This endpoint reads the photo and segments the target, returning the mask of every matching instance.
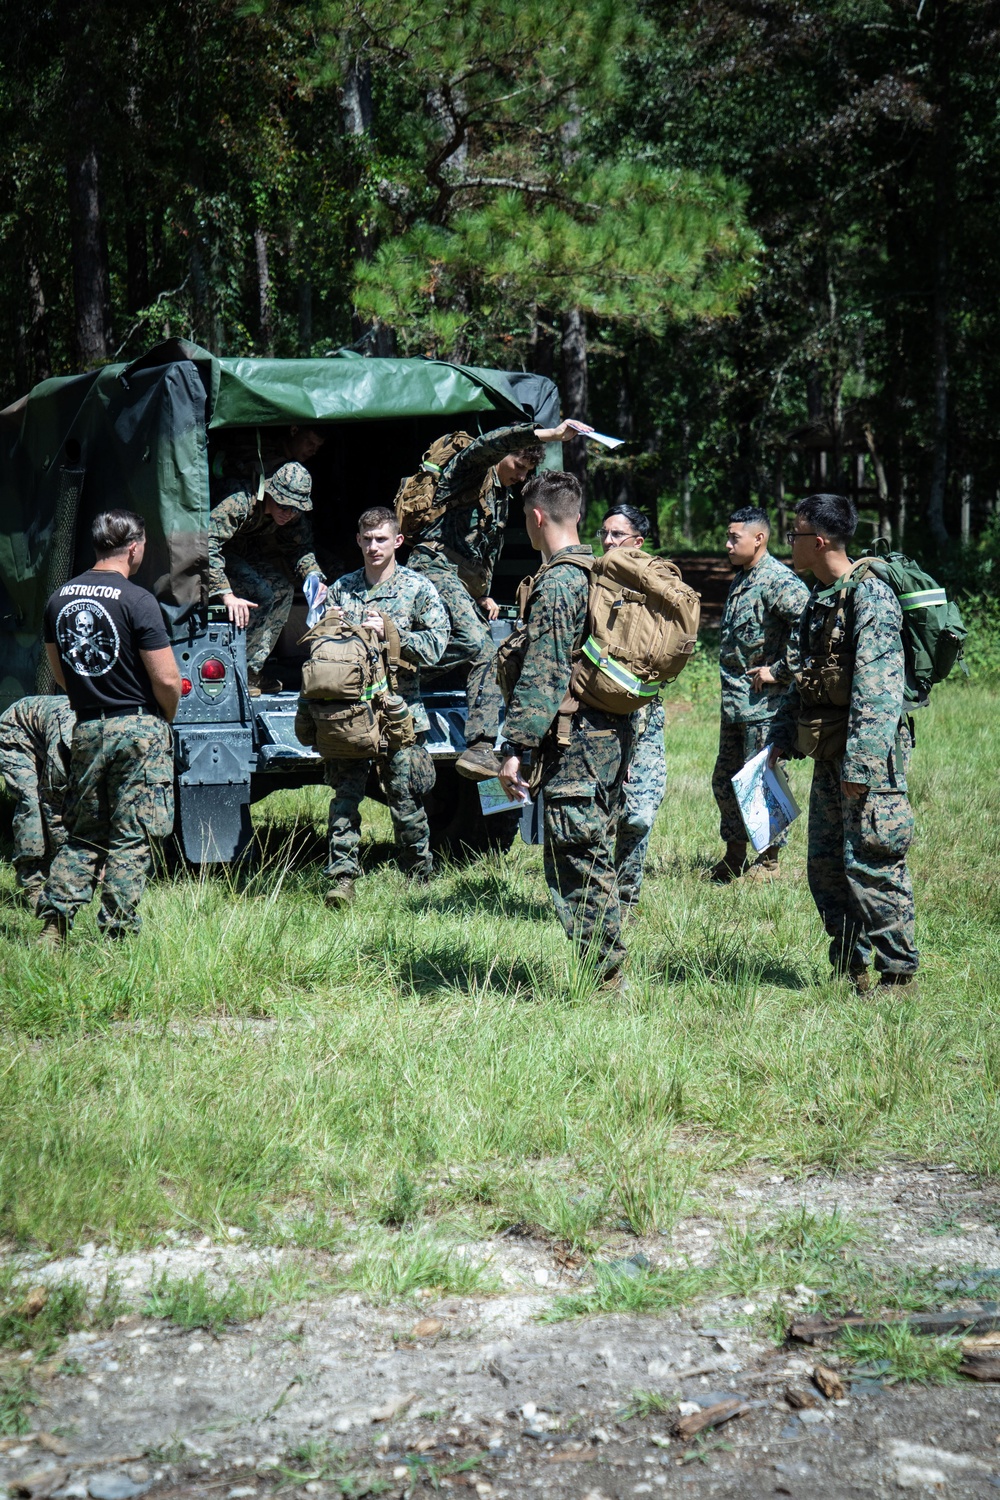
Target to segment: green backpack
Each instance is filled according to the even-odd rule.
[[[947,678],[957,662],[968,674],[961,654],[967,632],[957,605],[948,599],[945,590],[916,563],[902,554],[891,552],[887,540],[879,537],[874,546],[861,554],[870,572],[884,582],[896,596],[902,609],[902,635],[905,663],[905,702],[909,709],[927,704],[932,686]]]

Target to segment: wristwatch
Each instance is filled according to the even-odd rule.
[[[502,761],[512,756],[515,756],[520,759],[524,757],[524,748],[509,741],[502,741],[499,750],[499,755]]]

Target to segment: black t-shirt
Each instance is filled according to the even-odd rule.
[[[162,716],[139,652],[166,648],[169,644],[159,606],[154,596],[117,572],[91,570],[66,583],[49,598],[44,617],[44,641],[55,644],[63,667],[69,701],[78,717],[93,717],[103,713],[110,715],[142,709]]]

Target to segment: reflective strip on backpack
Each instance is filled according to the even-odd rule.
[[[369,701],[375,696],[388,691],[388,683],[385,677],[378,682],[366,688],[363,694],[363,701]]]
[[[439,476],[442,472],[442,468],[426,460],[421,463],[421,469],[427,473]]]
[[[582,647],[582,654],[610,678],[615,685],[640,698],[652,698],[658,695],[661,684],[656,683],[648,684],[639,679],[612,658],[601,655],[598,645],[591,635]]]
[[[899,595],[899,599],[901,606],[904,611],[920,608],[940,606],[947,603],[946,591],[942,588],[934,588],[919,591],[915,591]]]

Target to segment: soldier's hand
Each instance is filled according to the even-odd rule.
[[[225,606],[229,621],[239,629],[244,629],[248,626],[251,610],[259,607],[256,602],[240,598],[231,592],[222,596],[222,601]]]
[[[521,765],[520,758],[515,755],[511,755],[504,761],[499,774],[500,783],[508,796],[520,802],[527,802],[529,798],[529,789],[527,784],[521,776]]]
[[[566,419],[553,429],[536,429],[535,436],[537,440],[543,442],[566,441],[576,436],[590,433],[594,431],[593,427],[586,423],[573,419]]]
[[[493,621],[498,618],[500,607],[490,596],[480,599],[479,603],[488,620]]]
[[[769,769],[774,770],[780,759],[787,759],[787,752],[772,744],[769,749],[767,764]]]
[[[868,789],[867,784],[854,783],[846,781],[842,781],[841,786],[842,794],[847,798],[853,800],[862,796],[866,793]]]
[[[747,674],[750,679],[753,690],[758,693],[764,686],[775,684],[775,679],[769,666],[761,665],[748,670]]]
[[[385,639],[385,625],[381,614],[377,612],[370,612],[363,618],[363,623],[364,627],[372,631],[380,639]]]

